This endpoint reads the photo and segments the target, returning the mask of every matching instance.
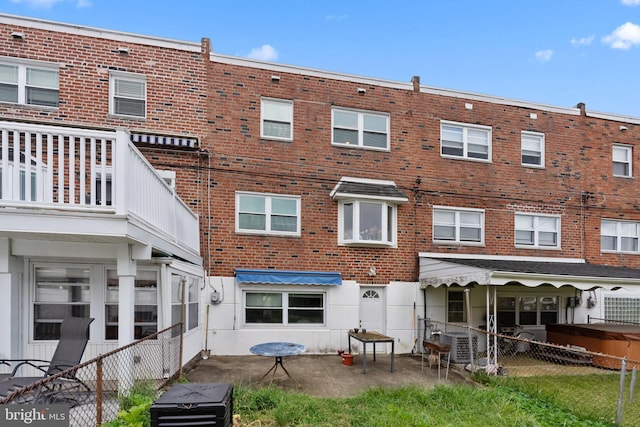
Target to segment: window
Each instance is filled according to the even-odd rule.
[[[139,339],[157,332],[158,330],[158,308],[157,304],[158,294],[158,272],[150,270],[138,270],[134,283],[134,338]],[[116,270],[111,269],[107,271],[107,285],[105,303],[105,339],[110,340],[114,340],[118,339],[118,318],[119,296],[119,279]]]
[[[434,207],[433,214],[433,238],[434,242],[446,243],[481,244],[484,242],[484,211],[477,209],[462,209],[454,208]]]
[[[560,248],[560,218],[555,216],[539,215],[515,214],[515,245],[522,246],[548,248]]]
[[[471,160],[491,161],[491,128],[484,126],[477,126],[447,122],[441,122],[441,155],[444,157],[450,157],[463,158]]]
[[[0,101],[23,104],[50,107],[58,107],[59,101],[59,71],[57,66],[49,66],[26,63],[12,64],[14,63],[0,63]]]
[[[523,131],[521,135],[521,157],[522,165],[531,166],[544,167],[544,153],[545,141],[544,134],[540,133],[529,132]]]
[[[640,322],[640,298],[631,296],[627,297],[615,297],[605,296],[604,301],[604,316],[607,321],[616,322],[629,322],[639,324]]]
[[[236,193],[236,232],[279,235],[292,236],[300,236],[300,197],[290,196],[269,195],[256,193]]]
[[[638,243],[640,236],[640,223],[628,221],[601,220],[601,251],[618,252],[638,253],[639,249]]]
[[[184,307],[185,331],[189,331],[198,326],[199,311],[198,292],[198,280],[191,277],[186,277],[173,273],[171,276],[171,324],[174,325],[180,322],[182,309],[183,293],[185,302]]]
[[[396,210],[396,206],[390,203],[371,200],[342,200],[339,205],[339,221],[340,225],[339,242],[342,244],[351,244],[355,243],[368,244],[395,245]]]
[[[289,141],[293,139],[293,125],[293,103],[289,101],[270,99],[261,99],[261,137],[265,138],[285,140]]]
[[[624,145],[614,145],[612,154],[613,160],[613,176],[632,177],[632,147]]]
[[[354,147],[384,150],[389,150],[389,116],[385,114],[334,108],[332,111],[332,144],[336,145]]]
[[[42,266],[35,268],[35,286],[33,340],[58,340],[60,336],[60,326],[63,320],[68,317],[90,317],[90,267],[50,267]]]
[[[544,325],[550,323],[557,323],[559,318],[559,297],[546,295],[542,296],[527,296],[499,296],[497,299],[497,319],[499,332],[506,332],[501,328],[512,328],[517,325],[522,326],[533,326]]]
[[[290,292],[256,292],[253,291],[245,293],[245,322],[248,324],[310,324],[321,325],[325,323],[325,306],[324,301],[325,297],[324,293]]]
[[[111,72],[110,77],[110,112],[115,115],[121,115],[142,118],[146,117],[146,76],[129,73],[115,72]]]
[[[462,323],[467,321],[466,314],[466,304],[464,299],[465,295],[462,290],[448,290],[447,295],[447,321],[454,323]]]

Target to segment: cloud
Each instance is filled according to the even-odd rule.
[[[577,38],[572,38],[571,40],[571,44],[574,45],[578,46],[583,45],[585,46],[591,44],[591,43],[594,39],[595,35],[591,35],[587,37]]]
[[[329,15],[324,18],[327,20],[333,20],[338,21],[345,20],[347,17],[346,13],[342,15]]]
[[[550,60],[551,60],[553,54],[553,50],[549,49],[545,50],[541,50],[535,53],[535,57],[538,61],[542,62],[546,62]]]
[[[268,61],[274,61],[278,59],[278,53],[276,49],[271,46],[267,44],[260,47],[261,48],[256,48],[252,49],[250,53],[247,55],[249,58]]]
[[[611,46],[611,48],[616,49],[628,50],[635,45],[640,45],[640,26],[629,22],[628,22],[616,28],[610,35],[608,35],[602,38],[603,42]]]
[[[640,5],[640,0],[622,0],[622,2],[624,5],[631,6],[635,6]]]

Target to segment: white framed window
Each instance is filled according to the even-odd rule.
[[[316,325],[320,326],[326,324],[325,313],[325,300],[326,296],[324,292],[285,291],[281,292],[267,291],[248,291],[244,292],[244,302],[245,324],[292,325]]]
[[[477,209],[454,208],[437,206],[433,208],[433,242],[438,243],[482,244],[484,243],[484,210]]]
[[[387,151],[390,149],[389,126],[389,115],[381,113],[353,110],[341,108],[332,108],[332,145],[364,148]]]
[[[395,246],[396,242],[396,212],[397,208],[395,203],[384,201],[364,199],[339,200],[338,210],[339,216],[339,244],[344,245],[354,244],[361,245],[372,245]]]
[[[640,228],[640,223],[636,222],[628,221],[609,220],[603,219],[601,222],[601,251],[606,252],[610,252],[639,253]]]
[[[34,270],[35,284],[33,303],[33,340],[60,340],[60,327],[63,320],[68,317],[90,317],[91,293],[91,268],[87,266],[43,266],[36,266]]]
[[[198,298],[199,290],[199,281],[195,278],[176,273],[171,273],[171,326],[180,322],[181,318],[183,296],[184,294],[184,320],[185,318],[184,330],[189,331],[197,327],[199,323],[199,302]]]
[[[544,167],[545,163],[544,161],[545,157],[545,135],[542,133],[522,131],[521,136],[521,161],[523,166]]]
[[[613,175],[623,177],[632,177],[632,147],[627,145],[613,145],[612,151],[613,165]]]
[[[243,192],[236,192],[236,232],[290,236],[300,236],[301,224],[300,218],[301,212],[301,198],[296,196]]]
[[[560,297],[555,295],[506,295],[497,297],[497,311],[498,333],[513,332],[513,328],[517,326],[539,326],[554,323],[558,323],[559,317]]]
[[[491,127],[450,122],[441,121],[441,156],[453,158],[461,158],[469,160],[482,161],[491,161]]]
[[[141,339],[158,331],[158,270],[138,270],[134,281],[134,339]],[[119,303],[119,279],[116,269],[108,269],[106,273],[107,281],[105,303],[105,340],[118,340],[118,327],[119,321],[118,317]]]
[[[14,63],[0,59],[0,102],[6,102],[47,107],[58,107],[59,103],[59,69],[57,65],[52,65],[27,61]]]
[[[561,222],[559,216],[549,215],[515,214],[515,242],[516,246],[540,248],[560,248],[560,238]]]
[[[146,76],[132,73],[110,71],[110,113],[114,115],[142,118],[146,118]]]
[[[466,310],[465,294],[463,289],[447,289],[447,322],[456,323],[464,323],[467,321]]]
[[[293,102],[287,100],[271,99],[262,98],[261,103],[261,137],[264,138],[291,141],[293,138]]]

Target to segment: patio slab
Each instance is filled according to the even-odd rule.
[[[451,384],[467,381],[469,374],[460,368],[451,368],[446,382],[444,366],[441,372],[442,378],[438,380],[438,372],[436,364],[430,369],[426,358],[424,372],[422,371],[420,354],[414,355],[396,355],[394,372],[390,372],[390,355],[378,354],[375,362],[367,354],[367,372],[363,375],[361,355],[354,355],[353,366],[342,365],[342,357],[336,355],[306,355],[283,357],[282,364],[293,378],[289,378],[279,365],[274,376],[271,372],[260,382],[261,377],[274,365],[275,357],[255,356],[212,356],[205,360],[199,360],[189,369],[185,371],[185,376],[190,382],[199,383],[226,382],[239,386],[257,387],[272,384],[285,390],[300,391],[312,396],[325,397],[351,397],[367,389],[380,387],[389,388],[412,385],[430,388],[440,384]]]

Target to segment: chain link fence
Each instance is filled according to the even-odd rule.
[[[640,361],[592,351],[578,345],[559,345],[536,340],[534,333],[516,327],[511,333],[492,333],[481,329],[437,322],[430,322],[430,326],[425,328],[424,339],[437,341],[450,347],[450,362],[457,368],[472,372],[485,372],[494,377],[497,383],[545,398],[550,398],[569,409],[590,415],[594,418],[627,426],[640,426],[640,406],[635,399],[636,383],[636,372],[640,365]]]
[[[159,390],[182,375],[182,322],[83,363],[77,366],[51,376],[36,380],[28,386],[16,389],[0,399],[0,404],[61,404],[69,406],[69,425],[81,427],[101,424],[117,418],[122,398],[139,389],[151,390]]]

